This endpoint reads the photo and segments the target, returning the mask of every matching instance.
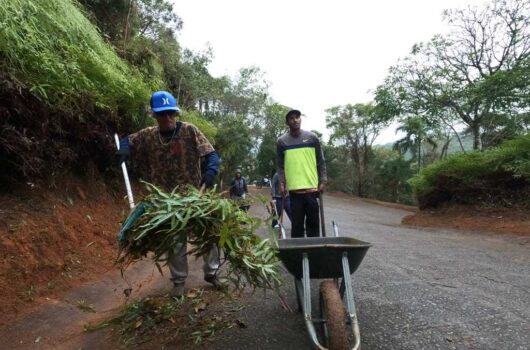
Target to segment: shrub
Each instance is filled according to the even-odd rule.
[[[520,200],[528,197],[528,193],[524,195],[530,183],[530,133],[507,142],[498,147],[481,152],[477,151],[452,155],[446,159],[425,167],[418,175],[409,180],[421,208],[436,206],[443,202],[450,201],[467,203],[478,200],[486,201],[488,197],[492,202],[507,195],[511,196],[515,193],[519,193]]]

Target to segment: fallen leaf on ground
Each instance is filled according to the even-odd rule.
[[[191,289],[187,291],[186,296],[188,298],[196,298],[198,295],[197,291],[195,289]]]
[[[207,305],[206,303],[203,302],[199,303],[194,309],[196,314],[197,313],[200,311],[202,311],[206,309]]]

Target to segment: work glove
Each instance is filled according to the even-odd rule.
[[[117,158],[120,165],[124,162],[127,161],[130,155],[129,140],[127,136],[123,138],[121,138],[119,143],[120,145],[119,150],[116,151],[115,154]]]
[[[206,171],[202,176],[200,184],[201,186],[204,185],[206,189],[212,188],[214,185],[215,180],[215,176],[212,172]]]

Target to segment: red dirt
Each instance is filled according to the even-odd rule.
[[[402,224],[427,227],[446,227],[464,230],[483,231],[502,233],[507,233],[521,235],[530,235],[530,213],[528,210],[512,208],[477,208],[460,205],[436,209],[419,211],[412,215],[407,216],[402,220]]]
[[[55,179],[55,187],[30,184],[24,188],[17,188],[13,194],[0,194],[0,289],[2,293],[0,300],[0,326],[34,308],[47,298],[54,298],[64,294],[67,289],[87,281],[93,280],[113,267],[113,263],[117,253],[116,236],[120,221],[127,207],[123,199],[102,181],[75,180]]]

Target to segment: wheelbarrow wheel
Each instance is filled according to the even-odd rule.
[[[322,334],[327,347],[331,350],[338,350],[349,349],[348,335],[346,325],[346,320],[344,308],[340,294],[335,284],[332,280],[326,280],[321,283],[320,288],[320,310],[321,318],[325,321],[322,325]]]

